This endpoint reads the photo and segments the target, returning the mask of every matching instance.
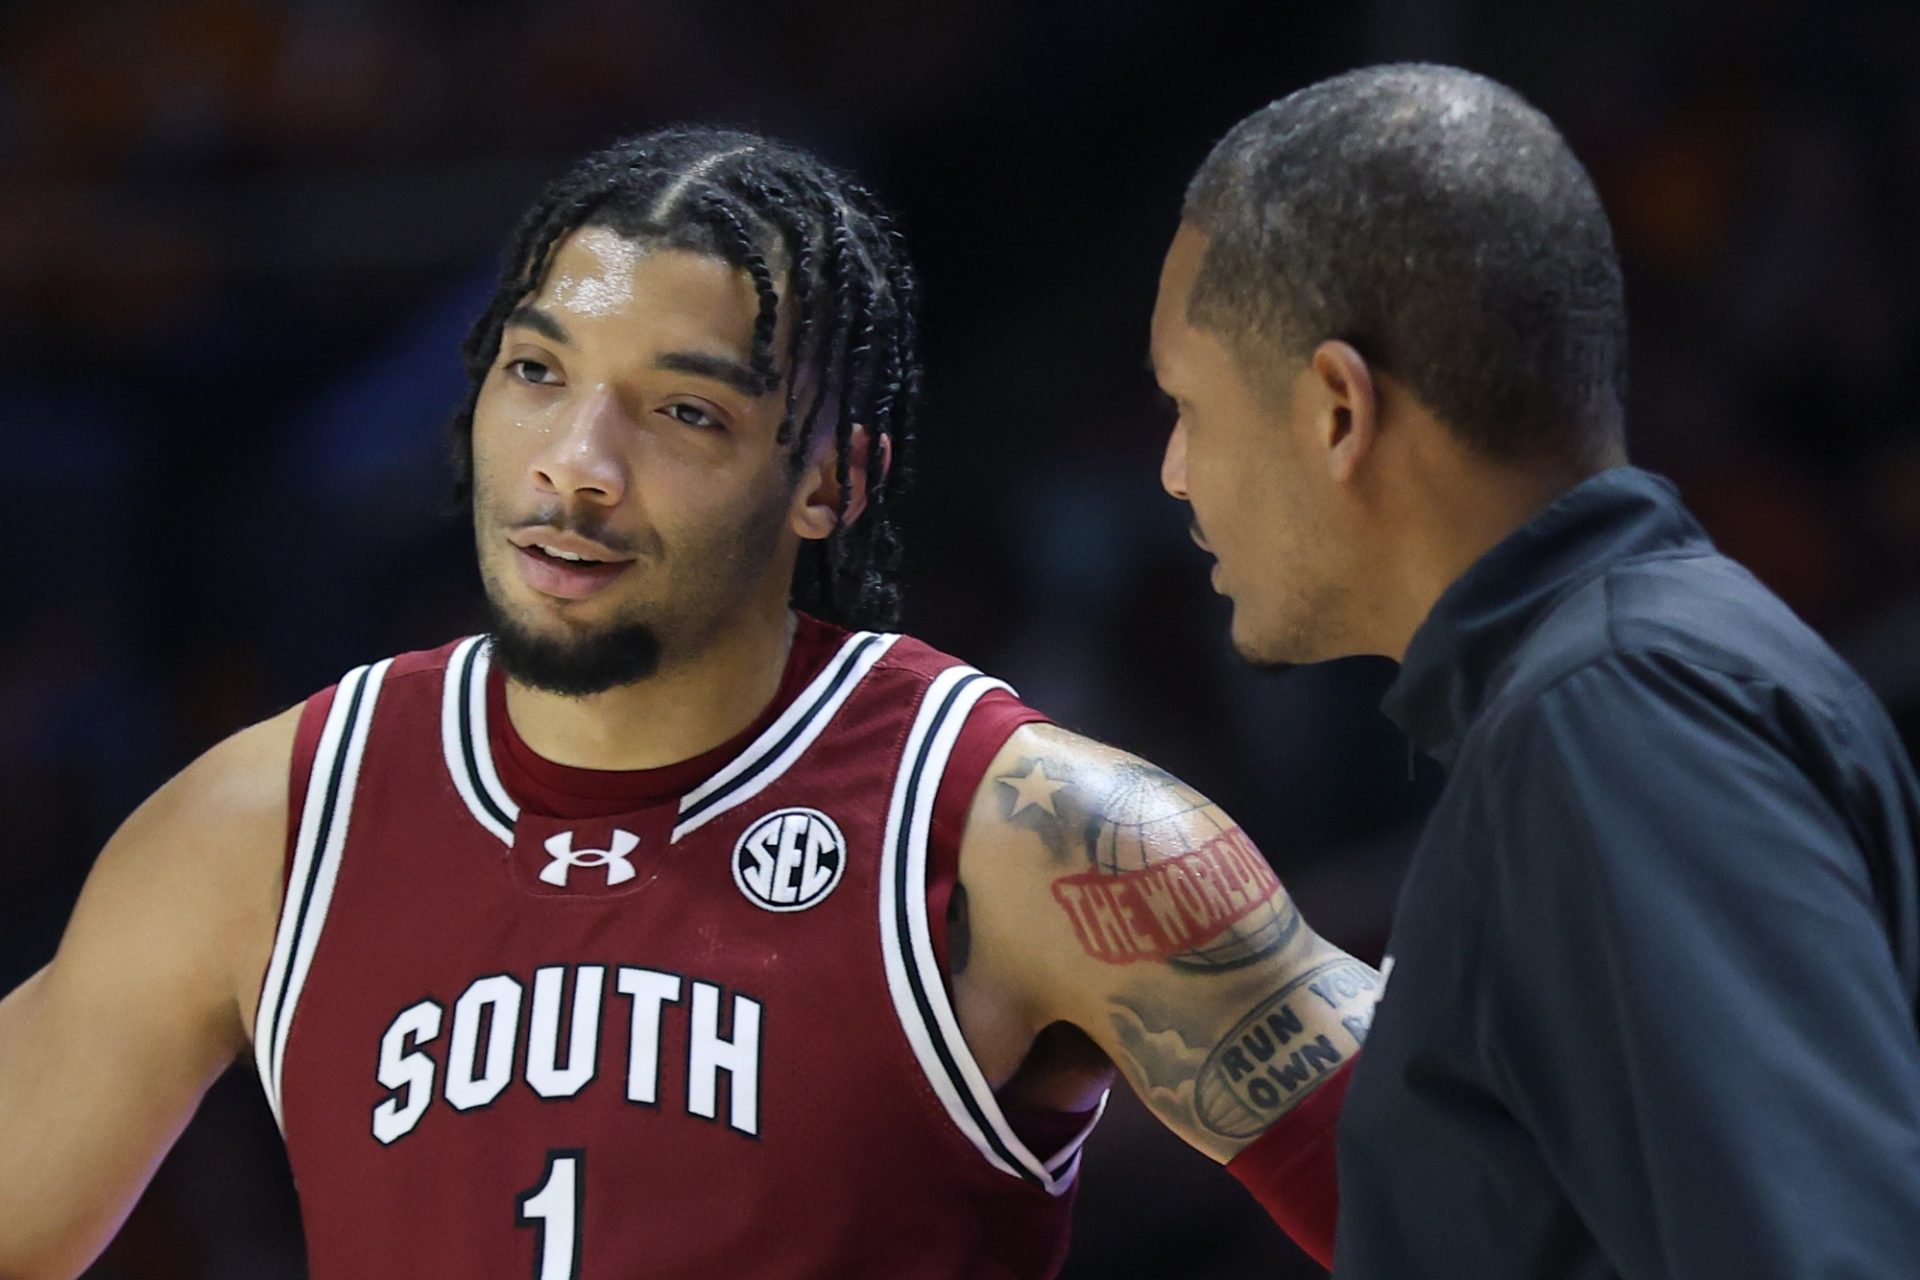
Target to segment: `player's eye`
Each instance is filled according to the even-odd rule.
[[[559,382],[558,373],[547,365],[539,361],[526,358],[517,358],[507,362],[505,367],[515,377],[524,382],[535,385],[550,385]]]
[[[662,411],[684,425],[705,430],[719,429],[722,424],[712,416],[694,405],[682,402],[666,406]]]

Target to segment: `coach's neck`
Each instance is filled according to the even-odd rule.
[[[1489,458],[1422,407],[1416,407],[1379,438],[1370,500],[1383,570],[1364,625],[1371,639],[1368,649],[1402,661],[1413,636],[1432,611],[1440,596],[1484,555],[1572,487],[1600,471],[1626,463],[1624,449],[1617,441],[1577,457],[1558,456],[1512,461]]]

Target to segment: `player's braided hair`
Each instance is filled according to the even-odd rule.
[[[793,586],[795,605],[844,626],[885,627],[897,623],[901,592],[895,577],[902,547],[892,505],[908,474],[921,379],[915,313],[916,279],[892,220],[866,189],[807,153],[750,133],[701,127],[676,127],[627,140],[586,157],[547,189],[523,218],[510,244],[497,291],[462,345],[471,386],[452,428],[457,498],[471,498],[473,413],[510,313],[541,285],[554,248],[573,230],[596,225],[626,237],[710,254],[748,273],[760,301],[749,362],[770,392],[784,386],[785,410],[779,433],[797,474],[824,419],[837,445],[841,508],[852,498],[849,462],[853,425],[867,427],[866,509],[857,521],[843,522],[826,541],[804,543]],[[783,286],[793,317],[785,353],[774,351]],[[891,467],[882,472],[882,438],[891,441]]]

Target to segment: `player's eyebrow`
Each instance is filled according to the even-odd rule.
[[[548,313],[530,304],[523,304],[515,309],[507,318],[506,327],[521,327],[526,328],[552,341],[569,346],[573,345],[570,334],[557,320]]]
[[[764,380],[746,364],[729,355],[695,351],[664,352],[655,359],[655,368],[682,373],[718,382],[750,398],[761,398],[769,389]],[[571,346],[573,341],[567,329],[551,314],[530,303],[517,307],[507,318],[506,327],[522,327],[559,344]]]
[[[755,373],[749,366],[730,356],[693,351],[664,352],[655,359],[656,368],[692,375],[721,383],[747,397],[758,399],[770,390],[763,378]]]

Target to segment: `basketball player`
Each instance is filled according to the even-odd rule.
[[[1606,216],[1587,174],[1549,120],[1507,88],[1456,68],[1371,67],[1304,88],[1237,124],[1195,175],[1163,272],[1152,337],[1157,376],[1179,407],[1162,478],[1191,508],[1242,653],[1259,663],[1299,663],[1370,652],[1403,662],[1384,708],[1450,775],[1412,860],[1389,939],[1392,980],[1341,1118],[1338,1274],[1360,1280],[1887,1277],[1920,1275],[1920,786],[1882,707],[1839,657],[1746,572],[1720,555],[1665,481],[1627,465],[1623,426],[1626,328],[1622,284]]]
[[[893,497],[908,461],[917,388],[912,273],[872,197],[808,156],[749,135],[696,129],[661,132],[589,157],[547,191],[514,238],[499,291],[466,345],[473,387],[456,432],[492,623],[489,634],[355,668],[332,689],[217,746],[139,809],[100,856],[55,959],[0,1006],[0,1276],[74,1276],[104,1245],[212,1078],[249,1053],[289,1147],[315,1278],[1043,1277],[1059,1268],[1081,1148],[1117,1071],[1188,1142],[1231,1167],[1322,1258],[1332,1233],[1331,1113],[1369,1019],[1376,975],[1314,936],[1246,836],[1207,799],[1146,763],[1048,725],[999,682],[883,627],[895,614]]]

